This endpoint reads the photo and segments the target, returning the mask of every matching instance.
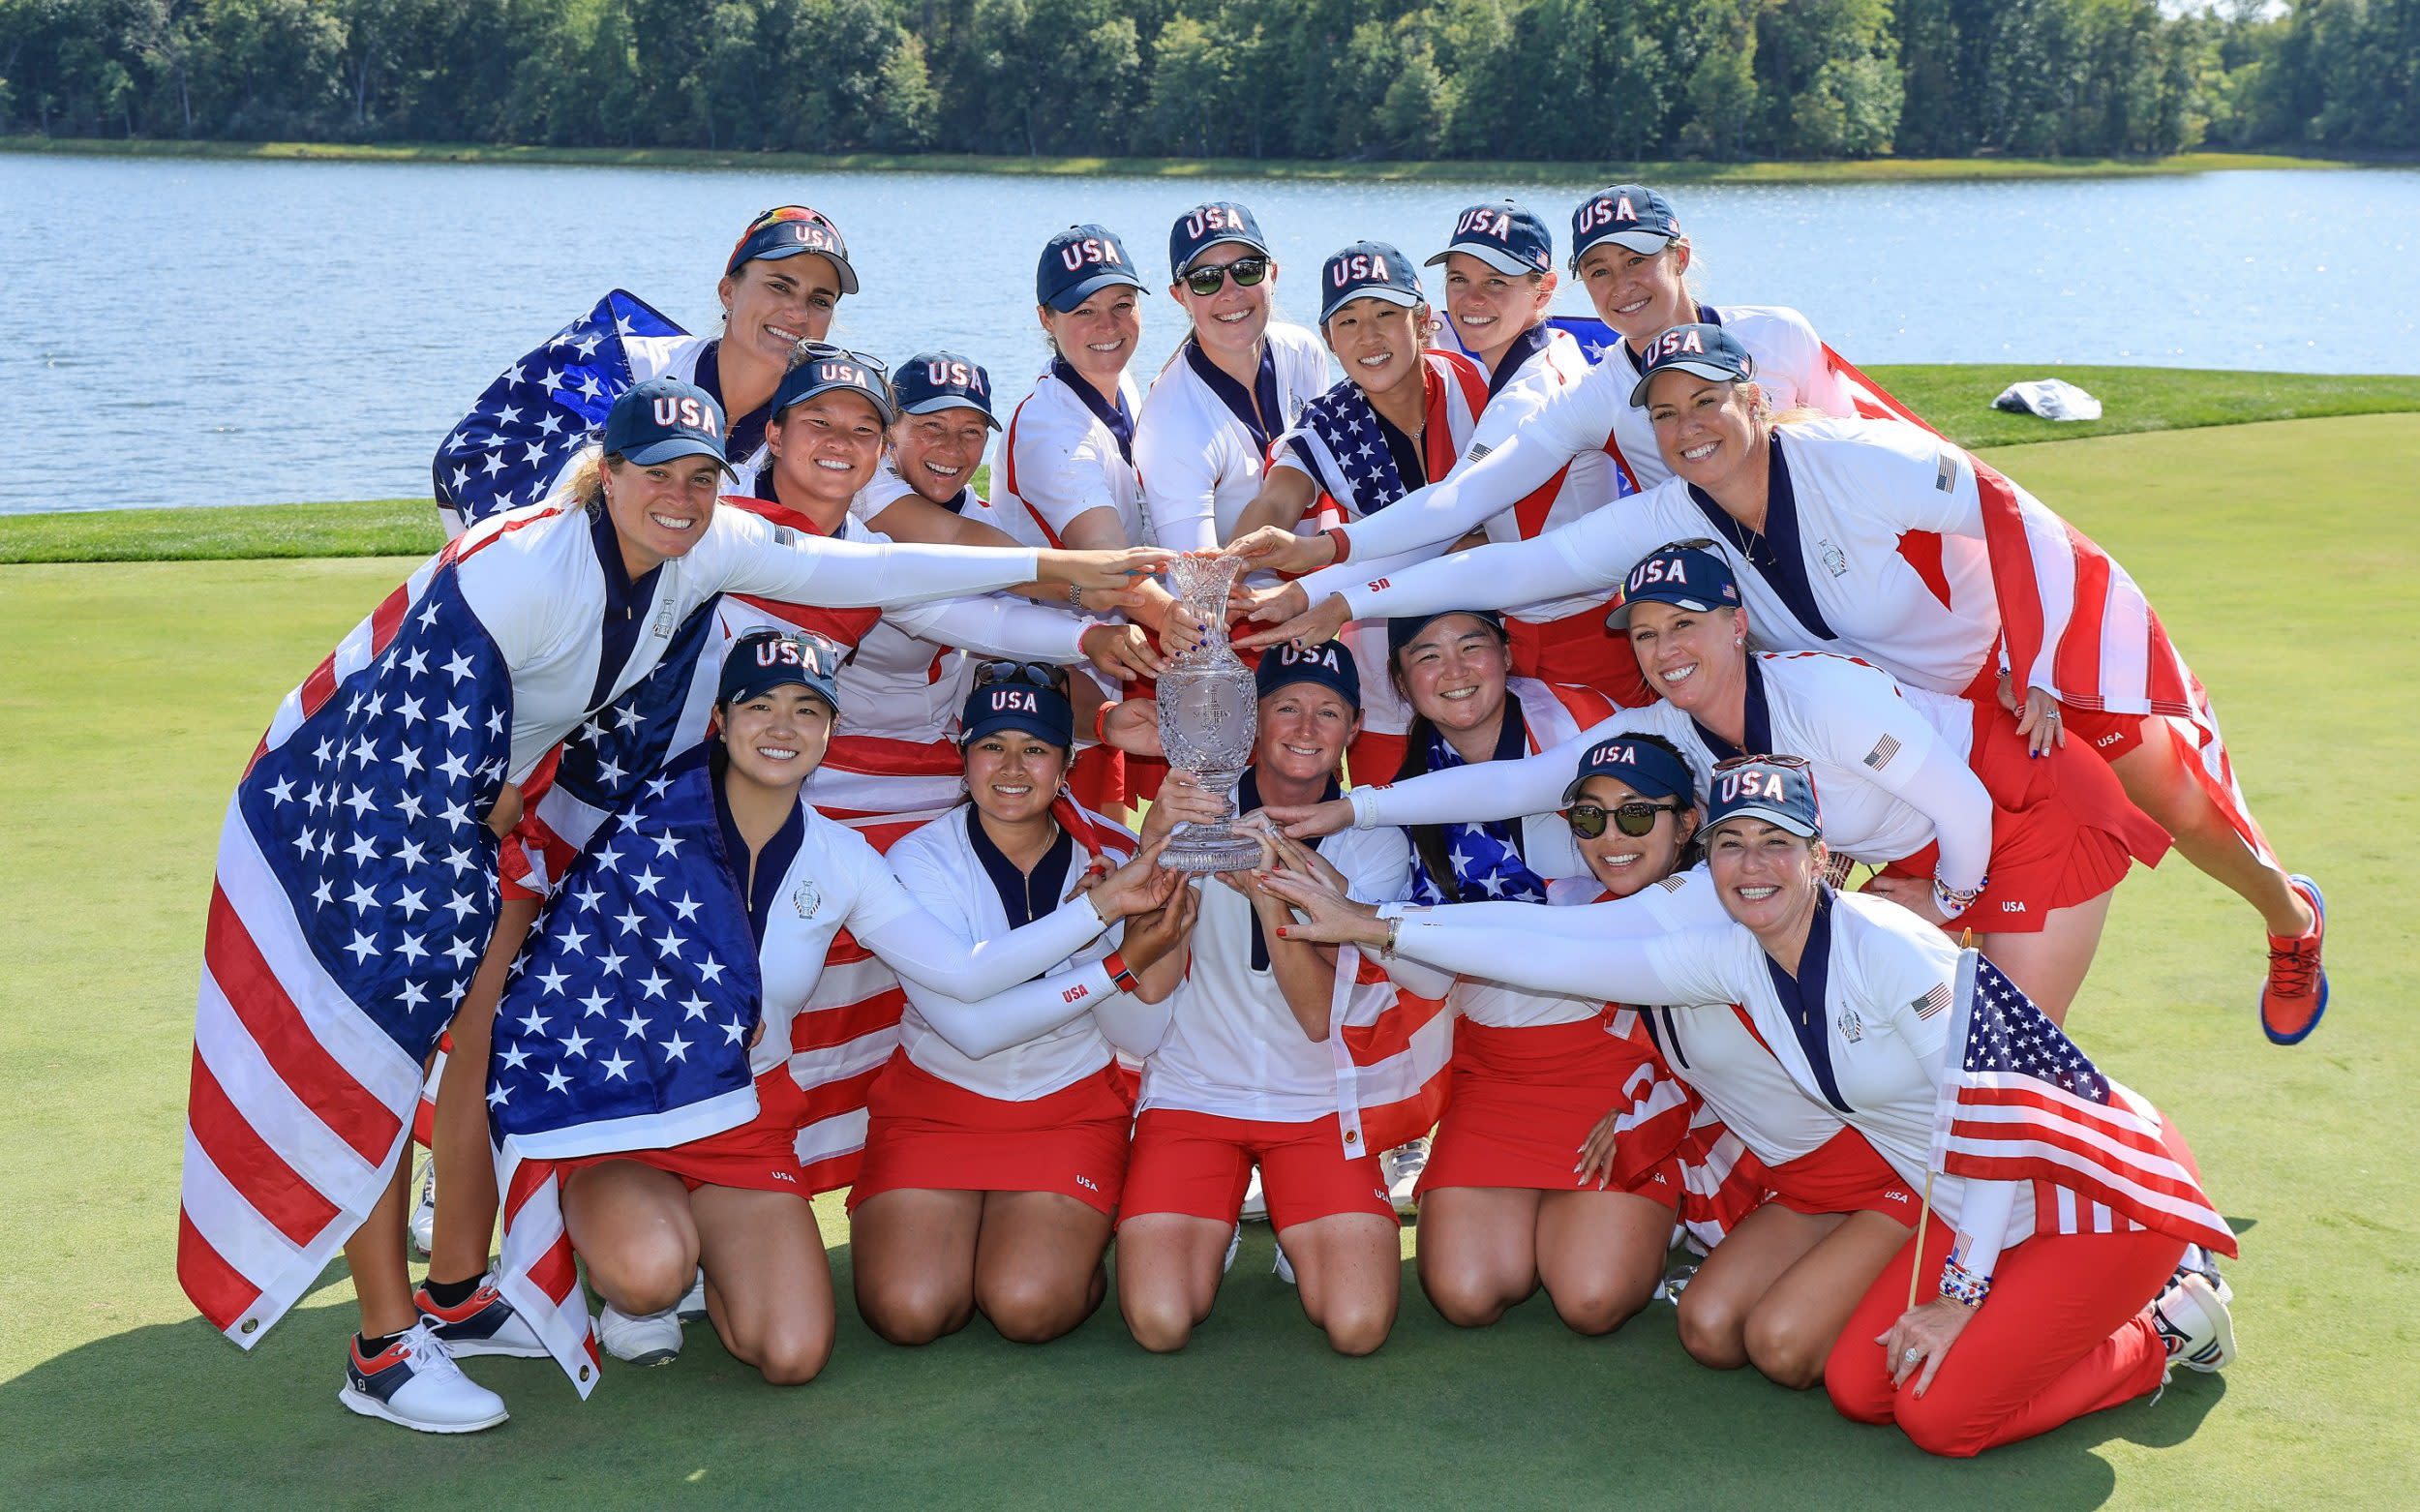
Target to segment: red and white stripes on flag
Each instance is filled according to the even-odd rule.
[[[2236,781],[2215,712],[2202,684],[2177,653],[2158,617],[2129,574],[2087,537],[1987,465],[1974,459],[1989,561],[2002,620],[2006,656],[2017,686],[2045,688],[2069,709],[2151,716],[2169,721],[2179,741],[2193,755],[2187,768],[2246,842],[2268,862],[2276,860]]]
[[[1608,1004],[1608,1030],[1642,1052],[1642,1062],[1624,1081],[1627,1104],[1617,1107],[1617,1157],[1610,1174],[1614,1185],[1628,1189],[1667,1160],[1677,1161],[1681,1174],[1681,1191],[1676,1213],[1676,1229],[1698,1254],[1710,1251],[1741,1218],[1762,1204],[1770,1189],[1765,1166],[1686,1084],[1673,1074],[1635,1010]]]
[[[2068,709],[2154,716],[2170,722],[2179,740],[2193,755],[2187,768],[2247,843],[2272,865],[2276,860],[2238,785],[2208,693],[2167,638],[2163,624],[2131,576],[2094,542],[1995,469],[1969,453],[1981,499],[1987,554],[2002,621],[2006,658],[2020,686],[2047,688]],[[1899,420],[1940,434],[1827,345],[1826,361],[1848,384],[1860,417]],[[1921,553],[1929,548],[1934,566],[1927,580],[1939,583],[1938,545],[1910,536],[1901,549],[1923,571]]]
[[[1443,1000],[1418,996],[1395,984],[1377,964],[1365,960],[1356,947],[1346,945],[1338,952],[1328,1037],[1335,1071],[1342,1151],[1349,1160],[1390,1149],[1430,1132],[1446,1103],[1453,1018]]]
[[[1997,968],[1974,950],[1961,951],[1952,986],[1948,1041],[1950,1058],[1938,1102],[1930,1164],[1947,1174],[1976,1179],[2033,1182],[2036,1189],[2037,1224],[2064,1233],[2152,1229],[2230,1256],[2238,1252],[2232,1231],[2201,1189],[2195,1171],[2169,1147],[2158,1111],[2136,1094],[2103,1074]]]

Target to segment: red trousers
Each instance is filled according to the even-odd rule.
[[[1952,1345],[1923,1397],[1915,1394],[1916,1374],[1894,1392],[1890,1360],[1877,1341],[1906,1310],[1914,1238],[1879,1276],[1847,1322],[1826,1365],[1825,1387],[1838,1410],[1853,1421],[1897,1425],[1919,1448],[1937,1455],[1962,1457],[2044,1433],[2081,1416],[2149,1394],[2163,1380],[2166,1353],[2145,1311],[2183,1256],[2183,1241],[2147,1231],[2105,1234],[2038,1234],[2002,1254],[1989,1295]],[[1935,1296],[1942,1261],[1955,1235],[1950,1225],[1928,1225],[1918,1288],[1919,1303]]]

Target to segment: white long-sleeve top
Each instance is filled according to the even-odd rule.
[[[634,583],[627,580],[610,528],[600,528],[582,510],[539,503],[505,512],[475,525],[457,541],[458,579],[466,600],[496,642],[513,681],[510,780],[519,781],[584,718],[611,703],[658,664],[677,628],[705,601],[724,591],[827,606],[905,606],[924,600],[982,593],[1035,579],[1038,569],[1034,552],[828,540],[718,505],[688,554],[666,561]],[[601,668],[614,613],[636,632],[619,668]]]
[[[1796,977],[1781,971],[1747,929],[1730,921],[1630,940],[1615,940],[1589,917],[1602,912],[1502,902],[1403,911],[1396,951],[1445,969],[1488,969],[1552,991],[1592,991],[1631,1005],[1690,1007],[1702,1017],[1739,1005],[1801,1096],[1830,1107],[1867,1139],[1913,1192],[1923,1190],[1949,1047],[1946,1040],[1960,952],[1945,935],[1906,910],[1876,897],[1827,892],[1816,913]],[[2035,1216],[2032,1184],[1977,1180],[1936,1172],[1930,1182],[1932,1207],[1968,1237],[1967,1268],[1987,1275],[2002,1249],[2032,1234]]]
[[[948,1082],[990,1098],[1022,1102],[1048,1095],[1097,1073],[1112,1060],[1114,1047],[1156,1044],[1165,1035],[1170,1008],[1144,1004],[1119,987],[1103,961],[1122,938],[1122,925],[1115,925],[1033,979],[974,1001],[909,980],[900,1026],[902,1045],[916,1065]],[[949,928],[971,939],[1007,935],[1032,900],[1059,898],[1080,875],[1088,856],[1065,830],[1029,877],[1016,871],[981,832],[981,817],[970,803],[915,831],[892,847],[886,858],[912,896]],[[1133,835],[1105,820],[1099,824],[1120,846],[1109,857],[1121,862],[1132,853]]]
[[[1342,590],[1355,618],[1501,606],[1558,592],[1590,591],[1620,584],[1638,560],[1675,539],[1710,538],[1737,577],[1758,641],[1776,650],[1843,651],[1879,664],[1906,684],[1950,693],[1963,693],[1994,659],[2002,626],[1984,544],[1972,461],[1961,449],[1913,426],[1894,421],[1821,420],[1774,427],[1767,525],[1759,535],[1744,531],[1709,497],[1678,478],[1532,541],[1459,553]],[[1946,598],[1918,565],[1924,558],[1935,563]]]
[[[754,887],[741,875],[759,943],[766,1029],[751,1054],[751,1074],[760,1075],[785,1065],[792,1054],[790,1021],[810,1001],[834,936],[844,928],[908,983],[973,1002],[1003,991],[1063,961],[1104,932],[1103,921],[1087,897],[1078,896],[1019,929],[975,937],[924,908],[856,831],[817,813],[802,799],[783,827],[756,856]]]
[[[1201,884],[1189,970],[1173,997],[1170,1028],[1145,1060],[1138,1110],[1165,1107],[1263,1122],[1303,1123],[1340,1111],[1336,1062],[1329,1046],[1311,1041],[1290,1010],[1270,967],[1253,965],[1254,912],[1248,899],[1214,878]],[[1385,902],[1401,898],[1409,877],[1409,850],[1401,832],[1388,831],[1329,835],[1317,845],[1321,856],[1342,872],[1357,901]],[[1384,982],[1355,986],[1357,993],[1390,993],[1394,987]]]
[[[1744,747],[1734,748],[1666,701],[1615,713],[1575,736],[1524,760],[1441,770],[1393,784],[1355,787],[1348,796],[1357,828],[1507,819],[1554,812],[1583,753],[1600,741],[1623,734],[1654,734],[1674,741],[1688,762],[1701,793],[1709,790],[1714,762],[1740,754],[1792,754],[1812,762],[1828,845],[1862,863],[1884,865],[1940,842],[1937,878],[1955,891],[1976,889],[1987,871],[1993,839],[1994,802],[1969,766],[1974,711],[1965,700],[1900,685],[1882,670],[1848,657],[1811,652],[1749,653]]]
[[[1373,579],[1389,576],[1497,516],[1554,478],[1558,469],[1593,456],[1607,469],[1599,505],[1614,500],[1613,472],[1626,472],[1633,492],[1651,491],[1674,476],[1659,451],[1645,408],[1629,403],[1640,370],[1626,341],[1570,381],[1541,381],[1509,388],[1490,404],[1470,443],[1450,475],[1375,518],[1345,527],[1349,559],[1301,580],[1312,602]],[[1801,314],[1782,306],[1700,307],[1700,317],[1723,325],[1757,361],[1756,378],[1776,412],[1806,407],[1842,418],[1856,413],[1847,382],[1830,365],[1820,339]],[[1543,522],[1548,530],[1571,523],[1559,515]],[[1604,597],[1602,587],[1564,598]]]
[[[1265,329],[1262,373],[1275,399],[1275,411],[1262,413],[1268,441],[1259,439],[1213,382],[1234,388],[1233,379],[1206,378],[1191,339],[1180,347],[1152,383],[1136,419],[1134,449],[1152,542],[1176,550],[1213,550],[1225,543],[1243,511],[1258,494],[1270,445],[1296,421],[1304,406],[1328,387],[1328,353],[1317,337],[1302,327],[1272,320]]]

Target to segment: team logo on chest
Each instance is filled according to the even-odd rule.
[[[791,895],[791,901],[799,916],[804,920],[812,920],[819,911],[823,900],[819,886],[811,879],[802,880]]]
[[[1819,541],[1819,557],[1831,575],[1837,578],[1847,576],[1848,566],[1844,552],[1833,542],[1827,538]]]
[[[1843,1007],[1837,1021],[1842,1040],[1853,1044],[1862,1041],[1862,1026],[1860,1018],[1853,1007]]]

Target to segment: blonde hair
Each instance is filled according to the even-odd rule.
[[[622,461],[618,454],[590,453],[582,457],[560,486],[560,493],[578,507],[587,508],[598,504],[604,499],[604,477],[607,469]]]

